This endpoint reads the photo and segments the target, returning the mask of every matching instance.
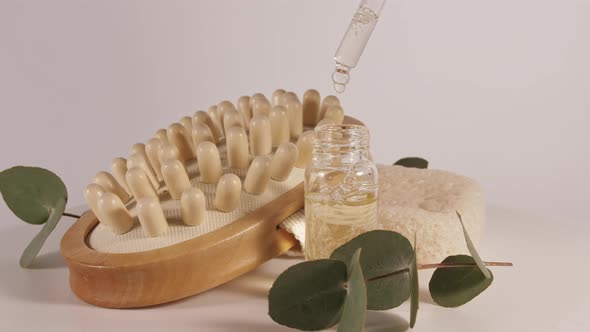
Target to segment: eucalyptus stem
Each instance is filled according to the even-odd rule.
[[[81,216],[74,214],[66,212],[62,213],[62,215],[63,216],[79,219]]]
[[[409,269],[404,269],[396,271],[387,274],[374,277],[366,279],[367,282],[373,281],[385,278],[403,273],[408,272],[409,272]]]
[[[476,263],[437,263],[433,264],[418,264],[418,270],[424,269],[443,268],[450,268],[469,267],[476,266]],[[368,282],[377,280],[389,277],[403,273],[409,272],[409,268],[396,271],[378,276],[373,277],[366,280]],[[482,262],[486,266],[499,266],[510,267],[514,265],[510,262]]]
[[[51,209],[48,219],[44,224],[40,232],[36,235],[25,249],[22,254],[20,260],[20,266],[24,268],[28,268],[30,266],[48,237],[55,228],[61,217],[63,215],[66,203],[66,198],[59,198],[56,203],[56,207]]]
[[[466,267],[470,267],[476,265],[475,263],[438,263],[436,264],[420,264],[418,265],[418,269],[422,269],[443,268],[447,268]],[[512,267],[514,263],[508,262],[484,262],[482,263],[486,266],[493,266]]]

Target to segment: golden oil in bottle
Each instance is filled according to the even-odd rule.
[[[328,258],[336,248],[362,233],[367,231],[376,223],[378,203],[377,171],[376,166],[368,159],[368,145],[369,137],[367,127],[355,125],[327,125],[316,128],[312,161],[306,170],[305,183],[305,195],[306,235],[305,248],[306,260]]]
[[[306,247],[306,259],[313,259],[328,258],[336,248],[364,232],[373,224],[377,217],[377,199],[372,195],[368,195],[364,200],[352,203],[344,202],[326,202],[319,200],[314,202],[313,198],[306,199],[306,217],[306,241],[308,244]]]

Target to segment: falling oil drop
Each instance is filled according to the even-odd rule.
[[[343,93],[345,90],[346,86],[345,84],[335,83],[334,84],[334,90],[338,93]]]
[[[341,93],[345,91],[346,85],[350,80],[350,75],[349,70],[350,68],[340,63],[336,63],[336,65],[332,78],[334,84],[334,88],[336,92]]]

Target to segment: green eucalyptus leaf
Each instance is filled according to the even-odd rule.
[[[489,270],[490,278],[486,277],[475,263],[474,259],[471,256],[465,255],[448,256],[441,264],[460,265],[457,267],[443,267],[435,269],[429,284],[429,289],[434,301],[441,306],[446,307],[458,307],[470,301],[490,286],[493,280],[493,276]],[[465,264],[466,266],[459,266]]]
[[[411,243],[399,233],[382,230],[375,230],[361,234],[338,248],[332,253],[331,258],[343,261],[350,268],[352,258],[357,249],[362,248],[360,262],[364,275],[367,280],[367,310],[385,310],[397,307],[410,297],[410,288],[409,267],[412,262],[414,254]],[[374,280],[370,279],[388,275],[392,275]]]
[[[324,329],[334,326],[340,319],[347,292],[347,267],[342,261],[324,259],[304,262],[293,266],[284,271],[275,281],[269,293],[269,315],[275,322],[289,327],[307,331]]]
[[[426,169],[428,168],[428,161],[424,159],[417,157],[407,157],[401,159],[394,163],[394,165],[402,166],[411,168]]]
[[[456,211],[456,213],[458,217],[462,227],[465,240],[469,251],[477,266],[481,271],[486,278],[491,278],[491,272],[486,268],[477,251],[473,243],[470,238],[462,220],[462,217],[460,213]]]
[[[32,224],[42,224],[48,221],[51,211],[64,204],[67,200],[67,191],[65,185],[59,177],[46,169],[34,167],[17,166],[0,172],[0,190],[2,196],[9,208],[17,217],[26,222]]]
[[[419,307],[419,284],[417,263],[416,246],[416,240],[414,246],[414,254],[410,268],[409,272],[411,288],[410,289],[410,328],[414,327],[416,322],[417,314]]]
[[[362,331],[365,325],[367,301],[367,293],[365,281],[361,265],[359,261],[362,248],[358,248],[352,258],[350,264],[348,286],[347,290],[348,292],[345,300],[341,318],[337,331],[340,332],[355,332]]]
[[[20,259],[20,265],[28,268],[37,255],[47,238],[54,229],[61,218],[67,202],[67,191],[63,182],[57,175],[46,169],[34,167],[17,166],[0,172],[0,191],[4,200],[11,211],[20,219],[31,224],[45,224],[41,230],[25,249]]]

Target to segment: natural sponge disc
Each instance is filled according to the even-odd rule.
[[[460,213],[466,228],[476,247],[482,235],[485,216],[485,200],[480,186],[475,180],[446,171],[425,169],[408,168],[400,166],[389,166],[379,165],[379,214],[378,218],[379,228],[399,232],[413,243],[415,235],[417,242],[417,255],[419,263],[439,263],[449,255],[462,254],[468,253],[461,226],[455,211]]]

